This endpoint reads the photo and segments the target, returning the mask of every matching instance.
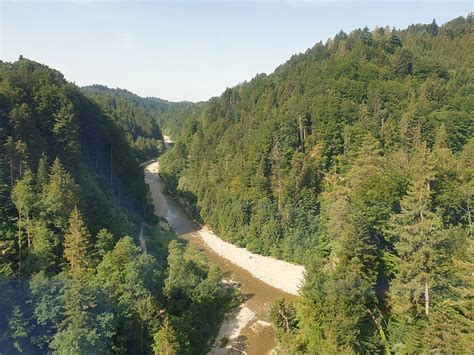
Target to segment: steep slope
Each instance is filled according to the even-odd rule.
[[[232,295],[220,284],[221,275],[218,269],[207,264],[202,254],[173,240],[174,234],[158,228],[149,227],[145,222],[156,223],[143,172],[122,128],[129,116],[118,111],[109,114],[56,71],[38,63],[20,57],[16,63],[0,63],[0,312],[0,348],[2,353],[87,353],[91,354],[173,352],[200,354],[209,351],[208,340],[215,334]],[[143,229],[142,241],[146,244],[146,251],[139,249],[138,237],[140,225]]]
[[[140,149],[144,145],[152,145],[157,142],[147,142],[145,139],[162,140],[161,132],[159,127],[169,134],[177,134],[180,130],[183,123],[188,117],[199,114],[202,104],[189,102],[173,102],[153,97],[148,97],[144,98],[123,89],[112,89],[102,85],[93,85],[81,88],[81,90],[98,101],[106,111],[110,111],[118,120],[124,130],[130,134],[130,140],[134,142],[136,149]],[[155,153],[161,152],[162,148],[160,145]],[[152,151],[147,155],[151,158]]]
[[[104,86],[95,85],[80,89],[99,104],[125,133],[127,140],[134,151],[137,158],[140,162],[148,160],[157,157],[164,149],[163,139],[161,131],[156,118],[149,112],[140,105],[142,99],[126,90],[114,89],[110,89]],[[168,103],[164,101],[158,103],[158,108],[162,107],[163,111]]]
[[[169,190],[189,205],[196,217],[207,223],[223,238],[256,252],[305,263],[309,275],[296,310],[281,304],[274,317],[286,350],[313,353],[404,351],[468,351],[472,329],[472,314],[465,309],[469,301],[463,293],[469,286],[469,267],[461,261],[472,257],[472,248],[459,247],[472,244],[472,164],[472,140],[474,125],[474,37],[472,16],[456,18],[440,27],[435,23],[411,26],[404,30],[385,28],[355,30],[349,34],[341,32],[325,44],[319,43],[302,54],[296,55],[270,75],[261,74],[205,103],[201,115],[185,121],[176,146],[160,158],[161,174],[168,182]]]

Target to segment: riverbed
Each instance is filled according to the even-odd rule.
[[[166,192],[164,183],[157,174],[159,167],[157,162],[147,165],[145,172],[146,181],[150,188],[156,214],[166,219],[178,236],[184,238],[201,250],[211,262],[218,265],[224,273],[225,278],[228,282],[239,285],[240,290],[245,296],[245,302],[239,307],[227,313],[226,318],[221,327],[211,354],[269,354],[276,345],[275,335],[269,319],[269,312],[272,302],[277,299],[295,300],[298,287],[301,283],[304,276],[304,267],[250,253],[244,249],[236,247],[219,239],[213,232],[206,228],[202,228],[187,215],[181,205]],[[228,343],[222,348],[218,344],[225,343],[224,337]]]

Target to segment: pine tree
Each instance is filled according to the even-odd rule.
[[[429,31],[432,36],[437,36],[438,34],[438,26],[434,18],[433,20],[429,27]]]
[[[429,153],[424,146],[419,148],[413,158],[414,171],[411,186],[407,195],[401,202],[401,213],[394,216],[392,223],[393,227],[391,232],[394,237],[395,246],[399,259],[399,276],[394,282],[395,287],[392,291],[393,296],[397,295],[407,300],[411,299],[410,294],[414,295],[414,302],[424,297],[425,313],[428,317],[430,308],[429,300],[430,284],[438,267],[443,259],[442,255],[438,254],[443,242],[443,232],[440,218],[431,210],[431,185],[433,177],[433,170],[429,160]]]
[[[25,273],[28,275],[39,271],[43,271],[50,272],[57,261],[57,257],[55,253],[55,250],[57,246],[57,240],[52,232],[48,227],[47,221],[36,218],[29,223],[28,228],[29,233],[33,236],[33,246],[25,261]]]
[[[165,317],[163,324],[158,332],[154,336],[153,351],[155,355],[174,355],[178,353],[179,349],[179,344],[176,336],[175,331],[169,319]]]
[[[9,277],[13,275],[13,271],[16,267],[17,249],[17,240],[18,236],[15,230],[15,209],[11,199],[11,194],[7,160],[0,155],[0,243],[1,247],[0,258],[0,275],[9,276]]]
[[[366,181],[368,176],[380,172],[383,168],[383,163],[382,150],[380,146],[380,142],[370,134],[367,134],[364,138],[357,152],[348,175],[350,187],[353,189],[358,187]]]
[[[31,236],[29,227],[31,211],[32,211],[36,200],[33,184],[33,176],[30,170],[27,170],[21,179],[16,182],[12,190],[12,199],[18,211],[18,220],[17,224],[18,228],[18,274],[19,280],[21,280],[23,252],[22,248],[23,246],[23,235],[26,230],[27,236],[27,246],[29,251],[31,247]]]
[[[69,219],[69,229],[65,237],[64,248],[64,258],[68,261],[70,268],[70,272],[73,274],[81,274],[89,269],[90,261],[89,251],[90,235],[79,211],[76,206],[72,212]]]
[[[460,179],[460,184],[456,193],[459,197],[459,201],[458,205],[460,206],[462,213],[461,220],[463,224],[467,225],[468,229],[468,234],[470,238],[474,237],[474,226],[473,222],[474,206],[474,139],[470,139],[472,140],[465,146],[459,161],[459,167],[458,167]]]
[[[431,351],[435,350],[442,353],[469,354],[473,353],[474,349],[474,291],[472,285],[474,285],[474,239],[468,238],[463,242],[461,251],[454,258],[452,271],[454,271],[450,280],[449,291],[452,293],[450,298],[443,299],[435,308],[433,314],[429,321],[428,325],[426,341],[426,351]]]

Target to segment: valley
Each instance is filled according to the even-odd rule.
[[[226,283],[232,286],[238,286],[242,293],[245,300],[243,304],[227,313],[224,322],[221,327],[211,354],[226,354],[234,350],[244,351],[249,354],[268,354],[276,345],[275,335],[269,317],[270,306],[276,299],[283,298],[290,301],[296,300],[297,289],[300,283],[297,277],[303,277],[303,267],[244,251],[232,245],[221,240],[209,230],[201,227],[188,216],[180,204],[167,193],[164,183],[159,176],[159,164],[155,162],[148,165],[145,169],[145,180],[149,187],[157,215],[166,219],[178,236],[185,239],[204,253],[210,262],[219,266],[224,273]],[[266,283],[254,275],[255,265],[259,263]],[[247,258],[257,260],[245,268],[241,253],[248,254]],[[229,340],[224,348],[218,347],[224,337]],[[285,278],[281,273],[286,267],[288,276]],[[280,268],[275,268],[271,266],[276,263]],[[281,282],[275,281],[280,276]]]

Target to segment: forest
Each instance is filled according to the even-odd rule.
[[[172,102],[154,97],[141,97],[124,89],[111,89],[102,85],[93,85],[81,88],[82,91],[94,99],[107,112],[112,116],[114,120],[126,134],[128,140],[134,149],[137,157],[142,161],[155,158],[164,151],[161,128],[164,128],[169,135],[178,135],[186,117],[196,117],[200,112],[202,105],[201,103],[193,103],[184,101],[180,102]]]
[[[104,86],[96,85],[82,88],[82,91],[95,100],[101,107],[103,111],[107,113],[120,128],[125,133],[127,141],[134,151],[137,159],[141,162],[155,158],[163,152],[164,148],[162,133],[156,117],[139,105],[139,97],[123,89],[110,89]]]
[[[227,309],[236,304],[236,293],[222,285],[222,271],[208,262],[200,251],[178,239],[166,223],[153,214],[153,207],[140,163],[160,156],[160,173],[172,194],[184,204],[195,219],[210,226],[221,238],[257,253],[306,265],[307,277],[296,302],[276,301],[272,306],[271,315],[279,342],[279,354],[392,353],[474,353],[474,252],[472,211],[474,199],[474,20],[471,14],[445,23],[414,24],[404,29],[386,27],[340,32],[330,39],[294,56],[269,75],[260,74],[203,103],[173,102],[151,97],[142,98],[126,90],[97,85],[80,88],[66,80],[60,72],[23,57],[12,63],[0,61],[0,322],[0,353],[131,354],[206,354]],[[177,143],[164,153],[163,134],[170,134]],[[141,246],[138,236],[143,228],[146,252]]]
[[[474,351],[473,276],[474,247],[472,217],[474,189],[474,18],[470,15],[444,23],[414,24],[403,30],[387,27],[357,29],[348,34],[341,31],[325,43],[318,43],[304,53],[295,55],[269,75],[259,74],[249,81],[225,90],[222,95],[200,104],[199,110],[181,122],[174,147],[160,157],[161,176],[166,179],[170,192],[191,206],[195,218],[210,226],[222,238],[255,252],[304,264],[307,271],[306,282],[296,303],[277,302],[272,311],[281,353],[333,354],[338,353],[470,353]]]
[[[208,263],[201,252],[177,240],[171,229],[154,215],[140,160],[157,156],[161,149],[161,130],[154,117],[131,99],[110,93],[86,95],[81,89],[65,80],[61,73],[39,63],[21,57],[14,63],[0,62],[0,353],[5,354],[25,353],[30,354],[56,353],[61,354],[201,354],[209,351],[209,341],[216,332],[226,310],[234,300],[234,292],[221,285],[221,271]],[[146,252],[139,246],[138,237],[140,228],[144,229]]]

